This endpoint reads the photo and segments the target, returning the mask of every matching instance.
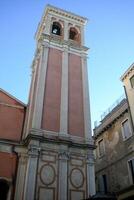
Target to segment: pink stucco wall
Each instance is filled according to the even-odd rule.
[[[14,175],[14,179],[15,178],[15,174],[17,162],[17,159],[16,154],[1,152],[0,153],[0,177],[4,177],[10,179],[12,179]]]
[[[42,129],[58,132],[60,128],[60,111],[61,93],[61,82],[62,64],[62,52],[58,50],[51,48],[50,48],[49,52],[48,61],[48,65],[46,77],[45,93],[44,100],[44,105],[42,123]]]
[[[83,104],[83,99],[82,80],[82,71],[81,66],[82,68],[81,61],[81,57],[78,56],[73,54],[69,54],[69,92],[69,99],[68,97],[69,102],[69,106],[68,121],[68,130],[71,135],[80,136],[80,137],[84,137],[84,123]]]
[[[24,118],[25,110],[24,106],[15,100],[16,99],[11,98],[7,95],[0,91],[0,139],[6,139],[15,141],[19,141],[21,138],[23,127]],[[15,106],[19,106],[20,107],[15,107]]]

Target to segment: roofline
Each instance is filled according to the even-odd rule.
[[[122,81],[130,74],[133,69],[134,71],[134,64],[133,62],[130,66],[120,78],[121,82]]]
[[[118,119],[123,115],[121,114],[123,114],[128,111],[128,103],[126,98],[124,98],[111,112],[101,121],[100,125],[96,127],[93,129],[94,135],[92,136],[97,137],[100,135],[110,127],[110,124],[112,124]]]
[[[1,93],[2,92],[11,98],[15,100],[19,103],[25,107],[27,107],[27,105],[12,95],[8,93],[8,92],[1,88],[0,89]]]
[[[58,11],[66,13],[71,16],[72,15],[76,17],[80,18],[84,21],[86,21],[84,22],[88,21],[88,19],[79,15],[75,14],[72,12],[59,8],[55,6],[53,6],[49,4],[46,5],[46,10],[50,8],[51,9],[60,10]],[[60,14],[62,14],[61,12]]]
[[[49,4],[47,4],[44,11],[40,21],[37,28],[35,35],[35,38],[37,38],[39,34],[44,20],[46,16],[49,11],[51,12],[51,11],[56,13],[60,15],[65,17],[75,19],[73,20],[81,21],[81,23],[85,25],[88,20],[88,18],[83,17],[79,15],[73,13],[62,9],[51,5]]]

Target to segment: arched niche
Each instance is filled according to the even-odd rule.
[[[55,35],[62,36],[62,27],[60,23],[56,21],[55,20],[52,24],[52,26],[51,33]]]
[[[81,41],[80,36],[80,32],[74,27],[70,27],[69,32],[69,39],[72,40],[76,41],[76,42],[80,43],[80,39]]]

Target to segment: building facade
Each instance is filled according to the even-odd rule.
[[[32,66],[32,78],[28,106],[22,106],[21,112],[24,118],[21,129],[21,136],[19,137],[19,127],[15,136],[19,138],[14,144],[14,137],[8,140],[4,140],[4,150],[6,143],[9,145],[13,142],[13,151],[17,157],[17,163],[15,171],[16,175],[13,192],[15,200],[76,200],[85,199],[95,194],[94,163],[94,155],[93,157],[94,144],[91,132],[91,126],[88,88],[87,65],[87,54],[88,48],[84,46],[84,29],[87,19],[82,17],[55,7],[47,5],[45,11],[37,29],[36,36],[37,46]],[[5,181],[6,177],[1,173],[1,176]],[[10,137],[13,132],[9,132]],[[10,200],[12,195],[8,197]],[[20,118],[16,116],[17,120]]]
[[[102,194],[113,194],[117,197],[115,199],[124,200],[134,199],[134,138],[133,117],[134,111],[133,107],[134,97],[134,87],[133,83],[134,71],[133,65],[128,69],[120,79],[124,82],[126,95],[126,99],[121,100],[113,109],[109,114],[107,114],[101,122],[99,126],[95,127],[94,132],[95,141],[96,149],[96,163],[95,167],[96,181],[96,189],[98,193]]]
[[[20,101],[6,92],[4,90],[0,89],[0,199],[4,200],[7,199],[14,199],[15,182],[16,178],[17,170],[18,156],[20,156],[16,153],[15,148],[20,142],[23,134],[23,130],[25,115],[26,105],[24,104]]]

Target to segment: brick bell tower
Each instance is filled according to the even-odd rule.
[[[36,34],[37,48],[32,67],[33,71],[32,76],[32,80],[30,92],[29,105],[27,111],[24,135],[24,144],[20,150],[20,159],[18,169],[15,200],[31,200],[35,199],[42,200],[78,200],[87,198],[95,193],[94,166],[93,150],[94,148],[91,132],[91,128],[88,86],[87,65],[87,52],[88,48],[84,46],[84,27],[88,19],[49,5],[47,5],[44,13],[37,30]]]

